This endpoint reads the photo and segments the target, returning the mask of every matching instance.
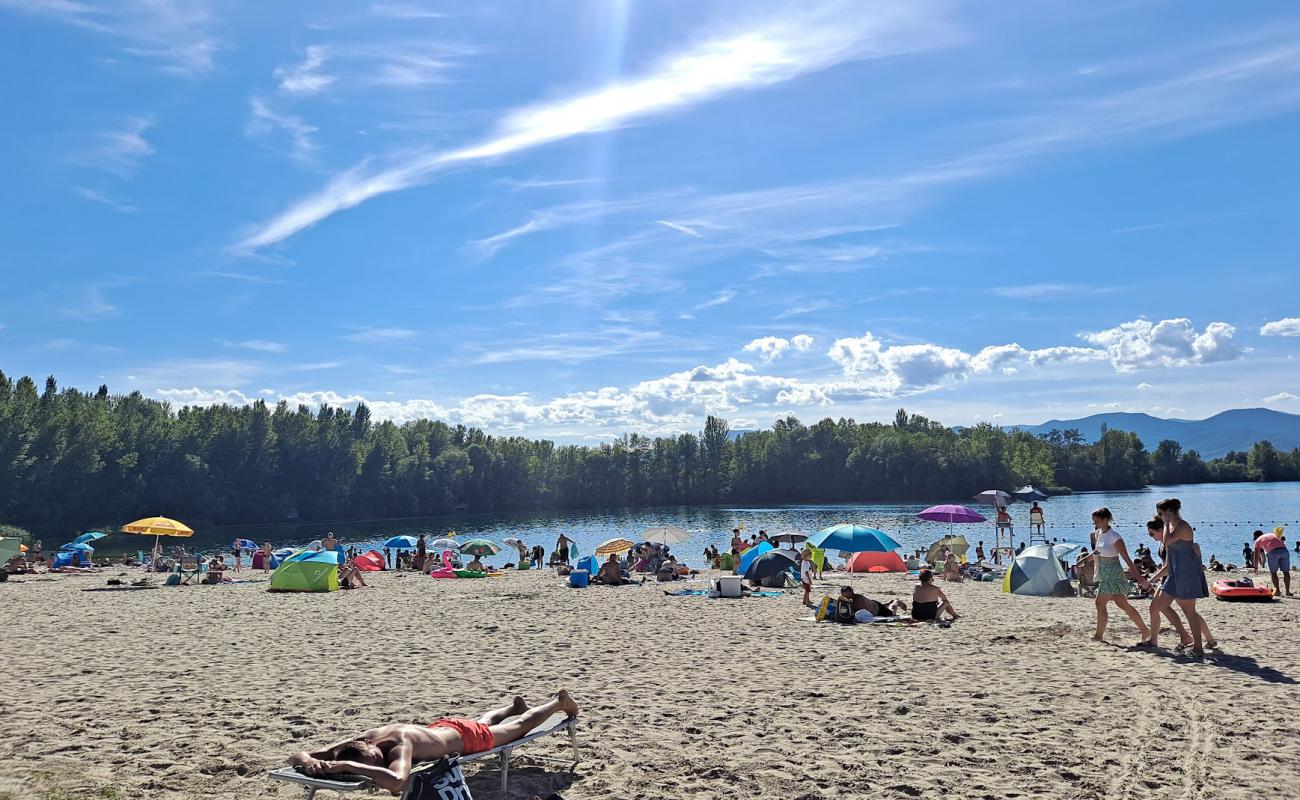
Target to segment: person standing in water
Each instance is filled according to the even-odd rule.
[[[1152,577],[1152,583],[1160,586],[1161,590],[1152,601],[1150,608],[1151,632],[1138,643],[1138,647],[1154,648],[1158,647],[1159,618],[1165,609],[1176,602],[1185,617],[1193,639],[1192,650],[1197,657],[1204,655],[1203,641],[1208,640],[1214,646],[1208,627],[1196,607],[1196,601],[1209,595],[1199,549],[1193,540],[1194,532],[1191,525],[1181,517],[1181,501],[1176,498],[1168,498],[1156,504],[1157,514],[1164,524],[1163,539],[1166,561]]]
[[[1097,588],[1095,603],[1097,614],[1097,621],[1093,641],[1103,642],[1108,622],[1108,604],[1113,603],[1133,621],[1144,639],[1151,634],[1138,612],[1128,601],[1129,583],[1126,572],[1136,570],[1123,539],[1112,527],[1113,517],[1108,508],[1103,507],[1092,512],[1091,519],[1094,526],[1091,536]]]

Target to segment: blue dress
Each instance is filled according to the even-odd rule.
[[[1209,597],[1208,587],[1203,568],[1194,543],[1186,540],[1180,540],[1166,545],[1165,557],[1169,568],[1161,589],[1173,598],[1186,600]]]

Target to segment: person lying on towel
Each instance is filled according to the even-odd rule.
[[[477,720],[450,718],[439,719],[428,725],[392,724],[374,728],[314,752],[299,751],[289,758],[289,763],[305,774],[316,777],[344,774],[366,777],[379,787],[399,796],[404,791],[413,763],[431,761],[452,754],[469,755],[490,750],[523,738],[557,712],[564,712],[568,718],[575,718],[581,710],[566,690],[560,690],[553,699],[539,706],[529,707],[524,698],[516,696],[510,705],[487,713]]]
[[[876,618],[892,618],[906,613],[908,609],[907,604],[903,600],[883,601],[869,598],[862,594],[858,593],[850,586],[843,586],[840,591],[840,598],[852,602],[856,622],[870,622]]]

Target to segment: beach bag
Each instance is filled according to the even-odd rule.
[[[854,624],[856,621],[852,601],[841,599],[835,600],[835,612],[834,621],[843,624]]]
[[[467,785],[457,756],[443,757],[429,765],[411,773],[408,786],[403,796],[404,800],[472,800],[472,795]]]

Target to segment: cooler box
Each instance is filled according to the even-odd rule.
[[[590,573],[586,570],[573,570],[569,576],[569,585],[574,588],[586,588],[589,584]]]
[[[743,591],[742,576],[721,576],[716,580],[717,588],[720,597],[727,598],[739,598],[743,596]]]

